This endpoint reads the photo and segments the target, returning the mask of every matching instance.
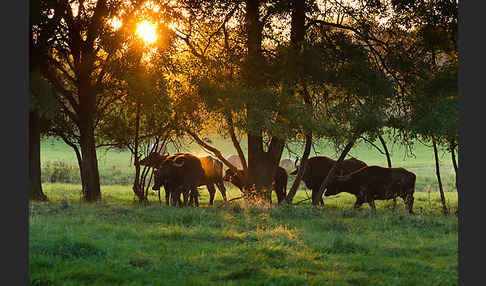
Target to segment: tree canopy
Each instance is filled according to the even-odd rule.
[[[230,139],[242,161],[247,179],[246,189],[261,190],[266,199],[286,142],[306,139],[309,145],[316,140],[325,140],[340,150],[351,148],[363,138],[373,141],[388,130],[399,131],[388,134],[404,144],[415,138],[450,144],[457,141],[457,1],[422,0],[418,1],[339,1],[258,0],[176,1],[40,1],[41,21],[32,27],[32,40],[44,46],[45,56],[42,62],[42,76],[52,88],[60,112],[52,130],[77,148],[86,200],[91,202],[100,198],[95,147],[102,145],[123,145],[132,148],[139,139],[161,136],[178,137],[188,135],[216,151],[214,147],[200,138],[211,133]],[[240,145],[242,138],[249,144],[245,155]]]

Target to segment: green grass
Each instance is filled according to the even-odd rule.
[[[201,187],[200,208],[166,208],[163,191],[161,206],[155,192],[150,191],[148,206],[140,206],[130,186],[133,180],[134,170],[129,153],[99,148],[98,153],[102,198],[101,202],[90,204],[81,202],[81,186],[75,154],[70,147],[52,138],[42,140],[41,155],[43,188],[49,202],[31,202],[29,209],[29,261],[31,285],[313,285],[457,285],[458,218],[453,215],[443,216],[436,180],[433,150],[419,143],[414,146],[415,157],[407,157],[403,148],[398,145],[390,145],[393,166],[406,168],[417,175],[414,210],[418,216],[409,216],[402,200],[398,199],[398,209],[393,213],[391,201],[376,201],[377,212],[373,213],[366,203],[359,210],[353,210],[354,196],[345,193],[325,198],[325,206],[317,211],[306,201],[292,208],[285,207],[259,208],[248,206],[239,200],[223,207],[220,192],[216,193],[215,206],[208,206],[209,195],[205,187]],[[441,173],[445,188],[447,205],[452,214],[457,210],[457,193],[454,186],[455,179],[449,153],[441,153]],[[372,165],[386,166],[386,158],[369,145],[361,144],[351,150],[350,154]],[[234,153],[230,142],[220,139],[213,139],[212,144],[220,149],[225,157]],[[337,158],[335,151],[322,142],[311,155],[324,155]],[[180,151],[203,155],[203,150],[195,144],[188,144]],[[302,201],[310,195],[302,184],[293,202]],[[230,198],[240,197],[239,191],[227,184]],[[293,181],[293,176],[289,176],[289,187]],[[282,157],[289,156],[286,150]],[[273,193],[273,202],[278,201]],[[169,147],[171,153],[176,151]]]
[[[197,208],[173,208],[159,205],[155,192],[149,196],[150,203],[146,206],[138,205],[129,186],[102,186],[102,202],[90,204],[80,202],[80,185],[44,184],[44,190],[51,201],[30,203],[29,212],[30,279],[32,285],[458,285],[458,219],[455,215],[442,216],[438,192],[416,192],[414,209],[419,215],[409,216],[402,201],[398,200],[398,209],[394,212],[390,211],[391,202],[377,201],[377,212],[373,213],[367,204],[359,210],[352,210],[354,197],[345,193],[326,199],[326,205],[318,211],[305,202],[295,207],[261,208],[246,206],[242,201],[235,201],[225,207],[221,207],[221,198],[218,192],[214,207],[209,207],[206,188],[201,188],[201,206]],[[445,196],[453,213],[457,207],[457,192],[448,192]],[[229,198],[239,197],[239,192],[232,187]],[[306,198],[306,193],[300,190],[295,201]]]

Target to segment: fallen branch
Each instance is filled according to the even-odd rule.
[[[311,198],[307,198],[305,199],[300,201],[296,203],[293,204],[296,205],[302,202],[306,201],[311,200]]]

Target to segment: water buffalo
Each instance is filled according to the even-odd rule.
[[[199,157],[200,162],[204,171],[205,176],[205,180],[201,182],[198,186],[202,185],[206,185],[210,196],[209,204],[213,205],[215,195],[216,191],[214,185],[216,185],[220,191],[224,200],[227,201],[226,190],[223,181],[223,165],[220,161],[209,156]],[[163,156],[156,152],[152,152],[145,158],[139,162],[142,165],[147,165],[159,169],[164,161],[166,159],[170,157],[172,161],[179,156],[183,155],[188,153],[178,153],[168,156]],[[168,205],[170,194],[170,192],[166,192],[166,202]]]
[[[311,189],[312,193],[312,197],[318,191],[322,183],[326,177],[332,167],[337,161],[325,156],[315,156],[308,159],[307,166],[304,173],[302,178],[307,188]],[[350,173],[363,167],[368,166],[364,162],[354,158],[349,158],[341,162],[336,171],[336,175],[344,175]],[[289,175],[296,175],[298,171],[298,168]],[[320,198],[320,204],[324,204],[322,198]]]
[[[207,179],[205,184],[207,187],[210,195],[210,199],[209,204],[212,205],[213,203],[216,191],[214,185],[217,186],[222,196],[224,201],[227,201],[226,190],[224,185],[223,176],[223,163],[216,159],[209,156],[199,157],[205,174]]]
[[[413,207],[416,176],[415,174],[403,168],[388,168],[377,166],[367,166],[344,176],[337,176],[330,182],[324,196],[334,195],[343,192],[347,192],[355,195],[357,199],[353,208],[358,208],[366,201],[374,211],[376,209],[374,200],[379,200],[394,199],[400,196],[404,201],[410,214],[413,214]]]
[[[160,168],[160,167],[162,163],[167,157],[166,155],[163,155],[157,152],[151,152],[148,156],[140,160],[138,164],[143,165],[155,168],[157,169]],[[174,155],[181,154],[183,153],[175,153],[177,154],[172,154]]]
[[[276,193],[279,205],[286,197],[286,192],[288,176],[286,171],[283,167],[278,167],[274,178],[273,187]],[[230,169],[227,169],[223,178],[223,180],[227,181],[231,183],[237,187],[242,191],[245,183],[245,176],[243,170],[237,170],[236,173]],[[270,200],[271,203],[271,197]]]
[[[189,195],[193,198],[196,206],[198,206],[198,194],[197,187],[208,182],[200,161],[195,155],[184,153],[178,153],[166,157],[158,169],[156,170],[154,184],[152,188],[154,190],[160,190],[160,186],[163,185],[166,191],[166,202],[171,201],[171,205],[175,206],[180,205],[187,205]],[[184,203],[181,203],[180,198],[181,193],[184,198]]]

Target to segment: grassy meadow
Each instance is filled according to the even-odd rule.
[[[48,184],[44,189],[51,201],[43,203],[32,202],[29,209],[30,217],[29,249],[30,253],[30,278],[33,285],[458,285],[458,221],[455,215],[444,216],[440,214],[440,201],[437,193],[417,192],[414,210],[420,215],[412,216],[407,213],[400,199],[395,213],[390,210],[391,202],[378,201],[376,214],[366,204],[359,210],[351,209],[355,199],[346,193],[326,201],[326,206],[318,211],[306,203],[293,208],[284,207],[256,208],[237,200],[224,207],[218,192],[214,207],[208,206],[206,190],[201,191],[202,203],[199,208],[173,208],[159,205],[154,196],[148,206],[141,206],[134,201],[130,189],[124,186],[102,186],[103,201],[92,204],[81,203],[79,199],[79,186],[60,184]],[[448,205],[453,212],[457,203],[456,192],[448,195]],[[230,191],[231,199],[239,195],[233,187]],[[305,192],[299,192],[296,201],[305,198]]]
[[[128,153],[111,150],[99,150],[102,201],[91,204],[81,202],[81,186],[75,180],[77,162],[70,148],[50,138],[42,142],[41,154],[43,173],[54,177],[55,171],[68,173],[60,176],[70,183],[45,180],[43,184],[44,191],[49,198],[49,202],[31,202],[29,206],[29,261],[31,285],[458,285],[458,220],[456,215],[442,216],[440,198],[435,181],[435,172],[432,149],[421,145],[415,146],[416,158],[406,157],[400,146],[391,146],[393,165],[404,167],[416,173],[417,177],[414,210],[418,215],[412,216],[407,213],[402,199],[398,199],[398,209],[392,212],[392,201],[376,201],[377,213],[372,212],[366,203],[358,210],[353,210],[354,196],[345,193],[325,198],[325,206],[319,210],[309,206],[309,200],[291,208],[270,206],[256,207],[237,200],[223,206],[221,195],[217,191],[214,206],[208,206],[208,193],[205,187],[200,188],[200,208],[174,208],[159,204],[156,192],[150,192],[148,205],[142,206],[137,203],[130,186],[133,170]],[[442,178],[446,183],[446,201],[452,214],[457,208],[457,193],[454,187],[454,175],[449,154],[445,153],[441,159]],[[370,164],[386,166],[386,158],[374,149],[365,145],[358,145],[350,154]],[[214,139],[213,144],[221,148],[225,156],[232,154],[229,144]],[[294,202],[306,199],[308,194],[304,187],[297,192]],[[336,158],[335,152],[324,147],[319,147],[320,154]],[[228,184],[229,198],[239,197],[241,193]],[[189,144],[187,150],[199,155],[204,152]]]

